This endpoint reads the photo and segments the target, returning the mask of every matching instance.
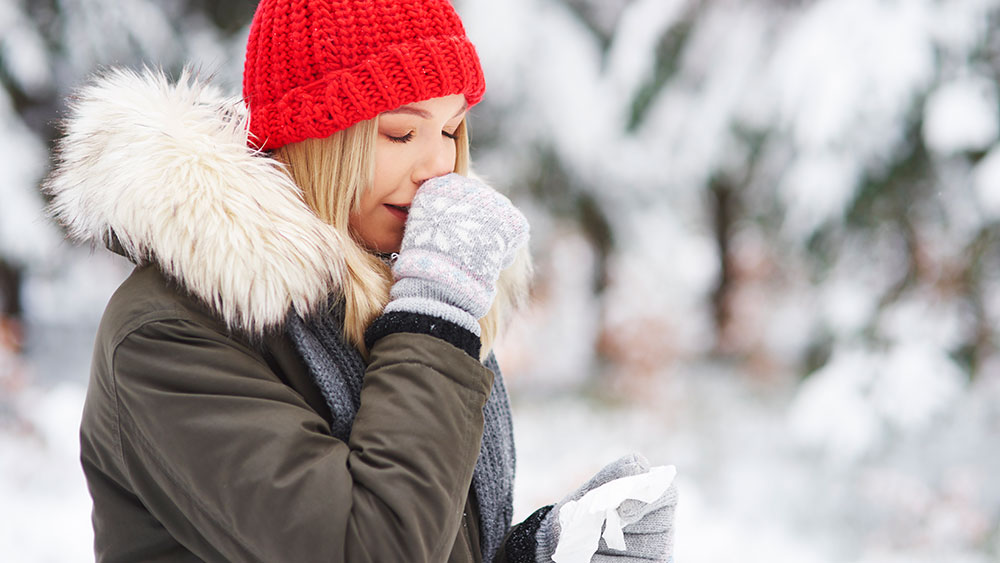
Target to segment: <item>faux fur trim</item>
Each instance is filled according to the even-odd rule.
[[[78,92],[66,123],[66,134],[59,144],[56,168],[44,185],[52,197],[51,212],[66,225],[72,238],[99,245],[115,237],[130,258],[139,263],[154,259],[165,272],[210,306],[232,327],[258,334],[282,323],[290,306],[305,315],[326,304],[328,294],[340,285],[345,269],[341,252],[345,242],[337,231],[319,219],[304,203],[299,190],[276,161],[247,147],[247,114],[240,98],[225,98],[187,71],[173,84],[160,71],[111,70]]]

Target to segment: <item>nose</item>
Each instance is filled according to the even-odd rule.
[[[431,144],[425,150],[414,170],[414,181],[418,186],[428,179],[444,175],[454,171],[456,156],[456,148],[453,140],[445,138],[440,142]]]

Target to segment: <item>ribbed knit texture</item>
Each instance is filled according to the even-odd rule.
[[[547,505],[537,510],[522,522],[512,529],[506,540],[504,553],[505,560],[497,563],[536,563],[537,543],[536,538],[537,531],[547,515],[554,507],[554,505]]]
[[[498,365],[492,353],[483,364],[494,373],[493,387],[483,410],[485,423],[480,453],[473,475],[472,487],[479,505],[480,517],[480,540],[484,561],[492,561],[510,525],[513,511],[512,497],[515,462],[512,425],[509,400]],[[331,432],[339,439],[347,441],[360,404],[360,394],[366,365],[357,350],[343,340],[341,331],[342,311],[336,307],[331,314],[317,316],[304,320],[293,313],[289,315],[286,330],[305,362],[314,380],[321,391],[331,412]],[[404,323],[413,331],[427,323]]]
[[[257,147],[268,150],[309,138],[324,138],[339,130],[402,105],[451,94],[464,94],[470,107],[481,100],[486,87],[478,56],[449,0],[262,0],[252,20],[245,61],[243,92],[250,111],[250,131]]]
[[[438,317],[412,312],[401,311],[385,313],[375,320],[365,333],[366,348],[370,349],[376,340],[393,333],[406,332],[428,334],[445,340],[463,350],[473,358],[480,359],[481,339],[467,329],[457,324]]]
[[[649,503],[633,499],[625,500],[617,510],[625,525],[622,530],[626,546],[624,552],[609,548],[603,537],[599,540],[597,550],[593,559],[602,561],[609,558],[621,563],[669,562],[672,558],[674,513],[678,498],[676,483],[672,483],[660,497]],[[568,501],[577,501],[590,491],[614,480],[648,472],[650,468],[648,460],[638,454],[629,454],[605,466],[586,483],[564,498],[542,518],[535,534],[537,563],[551,563],[559,541],[561,530],[559,519],[560,510]]]
[[[318,317],[308,324],[294,312],[289,314],[286,329],[304,360],[314,380],[321,391],[332,414],[330,422],[332,434],[345,441],[350,434],[355,416],[360,406],[360,398],[365,362],[358,350],[344,341],[340,331],[343,321],[343,307],[333,307],[328,316]]]
[[[492,352],[483,363],[494,373],[494,381],[491,393],[484,407],[485,426],[480,455],[473,476],[473,487],[479,504],[481,545],[485,562],[492,562],[511,524],[513,513],[513,485],[516,461],[509,399],[497,361]]]

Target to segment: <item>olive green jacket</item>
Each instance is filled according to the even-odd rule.
[[[303,315],[319,310],[347,279],[343,236],[308,209],[298,189],[274,158],[248,150],[245,108],[240,100],[223,98],[187,74],[174,84],[155,71],[115,71],[106,73],[76,94],[54,172],[45,183],[55,213],[75,239],[110,245],[139,265],[110,301],[98,332],[81,430],[81,459],[94,504],[95,549],[98,561],[479,561],[478,511],[469,489],[483,431],[483,407],[492,384],[492,372],[459,348],[428,334],[390,333],[372,346],[359,410],[347,444],[330,436],[327,406],[282,325],[291,309]],[[522,260],[501,275],[499,306],[524,289],[528,262]]]
[[[111,299],[99,330],[81,431],[81,458],[94,504],[93,520],[98,561],[116,562],[157,561],[479,561],[478,514],[468,498],[483,428],[482,408],[492,383],[492,373],[466,353],[435,337],[417,334],[392,334],[375,343],[364,382],[362,403],[348,444],[331,437],[326,405],[290,340],[282,335],[266,336],[258,345],[232,335],[211,313],[151,267],[138,268]]]

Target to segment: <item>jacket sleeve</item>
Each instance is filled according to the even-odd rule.
[[[348,444],[331,437],[326,422],[292,389],[280,381],[260,356],[225,336],[183,319],[148,323],[127,335],[117,347],[113,359],[122,457],[131,483],[151,513],[185,546],[205,561],[444,561],[458,533],[483,430],[483,408],[493,375],[474,358],[443,340],[426,334],[395,333],[376,341],[364,381],[361,404]]]

